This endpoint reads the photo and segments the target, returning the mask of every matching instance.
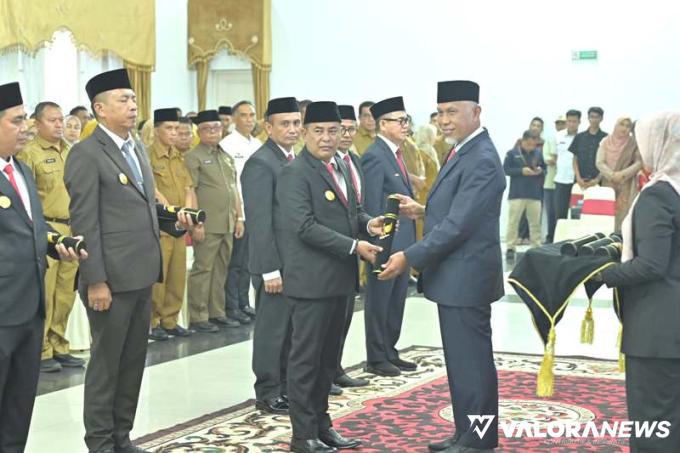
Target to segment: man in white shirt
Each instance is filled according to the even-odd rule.
[[[578,132],[578,127],[580,123],[581,115],[580,111],[571,109],[566,114],[566,118],[567,128],[556,133],[555,139],[556,143],[556,167],[554,180],[555,184],[554,198],[556,219],[566,219],[568,214],[572,187],[575,180],[575,176],[573,168],[573,161],[574,155],[569,151],[569,147]]]
[[[248,324],[255,316],[255,312],[249,303],[250,275],[248,268],[248,228],[246,228],[244,236],[240,239],[235,239],[225,285],[226,313],[228,317],[243,324]],[[248,101],[239,101],[231,110],[235,130],[220,141],[220,147],[234,159],[237,175],[237,187],[240,195],[242,192],[240,179],[245,163],[251,155],[261,147],[262,143],[251,134],[255,126],[255,110],[253,104]]]

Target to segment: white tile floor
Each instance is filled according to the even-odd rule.
[[[244,401],[253,397],[252,386],[254,379],[250,368],[252,342],[248,341],[146,368],[133,436],[138,437]],[[83,440],[84,431],[82,421],[83,387],[77,386],[41,396],[37,398],[27,449],[28,453],[51,451],[74,453],[87,452]],[[556,355],[578,355],[614,359],[619,356],[615,345],[618,328],[618,322],[611,307],[601,303],[602,308],[594,308],[595,326],[595,340],[593,345],[579,345],[580,326],[585,308],[581,306],[569,307],[557,328]],[[498,302],[493,305],[492,320],[494,350],[506,352],[542,353],[542,344],[532,324],[527,308],[522,303]],[[420,298],[410,298],[407,303],[404,325],[399,348],[415,345],[441,345],[435,304]],[[357,312],[354,318],[345,350],[344,364],[348,366],[358,363],[365,359],[363,312]],[[602,289],[595,298],[606,300],[610,294]],[[515,294],[510,288],[506,288],[507,294]],[[584,297],[580,290],[574,297]]]

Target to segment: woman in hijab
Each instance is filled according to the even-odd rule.
[[[79,119],[74,115],[67,115],[64,119],[64,130],[63,137],[69,144],[71,146],[78,142],[81,134],[81,123]]]
[[[637,193],[637,183],[635,176],[642,167],[641,159],[635,139],[631,135],[633,123],[630,117],[621,117],[617,121],[613,132],[602,140],[597,153],[596,166],[603,176],[602,185],[613,188],[615,192],[615,231],[620,233],[622,220],[627,214],[631,204]]]
[[[636,198],[622,224],[623,242],[622,262],[603,270],[599,276],[609,287],[618,287],[622,298],[622,313],[623,325],[622,350],[626,355],[626,389],[629,421],[669,422],[667,437],[660,437],[658,428],[649,438],[630,436],[631,452],[680,452],[680,111],[658,114],[637,122],[635,132],[643,164],[651,172],[649,181]]]

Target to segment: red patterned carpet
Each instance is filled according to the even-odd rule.
[[[413,347],[403,352],[402,356],[419,363],[419,370],[394,378],[370,377],[371,386],[347,390],[341,397],[331,397],[331,410],[336,428],[345,436],[362,438],[365,442],[361,452],[427,452],[427,443],[450,435],[452,430],[452,414],[441,349],[426,347]],[[598,426],[603,420],[612,423],[626,419],[625,394],[623,375],[617,371],[617,362],[578,358],[556,358],[555,366],[556,376],[554,397],[542,400],[534,395],[535,377],[542,357],[527,355],[496,353],[496,364],[499,372],[500,420],[539,422],[541,426],[554,421],[586,423],[593,420]],[[254,409],[253,400],[138,439],[135,443],[154,452],[264,452],[287,451],[290,434],[288,417],[264,415]],[[612,452],[629,451],[623,439],[589,437],[584,439],[506,438],[501,430],[499,452],[580,452],[585,451]],[[357,365],[349,374],[367,377]]]

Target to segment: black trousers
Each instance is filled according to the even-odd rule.
[[[328,411],[328,401],[330,388],[335,374],[346,309],[346,296],[316,300],[286,298],[292,310],[292,324],[293,328],[288,370],[288,391],[293,437],[299,439],[316,439],[319,433],[330,428],[332,424]]]
[[[554,199],[555,213],[556,219],[564,219],[568,218],[569,208],[573,183],[569,184],[562,184],[556,182],[555,185]]]
[[[87,292],[81,288],[80,296],[86,306],[92,338],[90,357],[85,376],[84,391],[84,422],[86,431],[85,440],[90,452],[110,448],[124,448],[130,445],[129,434],[133,426],[144,369],[147,349],[151,309],[151,287],[139,290],[119,293],[113,293],[113,301],[108,311],[93,311],[87,304]]]
[[[480,449],[496,448],[498,444],[498,380],[493,356],[490,321],[491,305],[479,307],[452,307],[439,304],[438,309],[440,327],[453,409],[456,432],[461,434],[460,445]],[[494,415],[493,420],[482,438],[475,431],[476,425],[472,426],[468,415]]]
[[[554,198],[555,190],[553,189],[544,189],[544,194],[543,207],[545,211],[546,215],[548,230],[546,238],[546,242],[551,243],[553,242],[555,228],[557,219],[556,214]]]
[[[236,310],[241,309],[249,305],[250,275],[248,268],[249,259],[248,234],[247,228],[244,236],[240,239],[234,238],[232,254],[229,263],[226,282],[225,283],[225,297],[227,314]]]
[[[400,336],[405,306],[405,301],[408,287],[409,273],[406,272],[394,279],[383,281],[378,281],[374,274],[369,273],[365,297],[365,305],[364,309],[367,357],[367,362],[380,362],[398,358],[398,353],[396,346]]]
[[[670,422],[669,435],[665,438],[658,437],[654,434],[649,438],[631,436],[630,441],[631,452],[667,453],[680,452],[680,359],[643,358],[630,356],[626,356],[626,391],[629,420],[642,422],[665,421]]]
[[[345,374],[345,371],[341,363],[345,344],[351,323],[355,305],[355,296],[354,295],[347,297],[345,315],[344,328],[342,333],[341,342],[339,350],[336,370],[335,379]]]
[[[253,275],[252,279],[256,290],[256,316],[254,329],[252,366],[256,379],[254,387],[257,400],[268,400],[287,393],[287,372],[292,328],[291,323],[291,309],[283,294],[269,294],[264,289],[264,283],[261,275]]]
[[[36,314],[33,319],[25,323],[14,326],[0,326],[0,453],[20,453],[24,451],[28,435],[37,388],[43,337],[44,321]]]

